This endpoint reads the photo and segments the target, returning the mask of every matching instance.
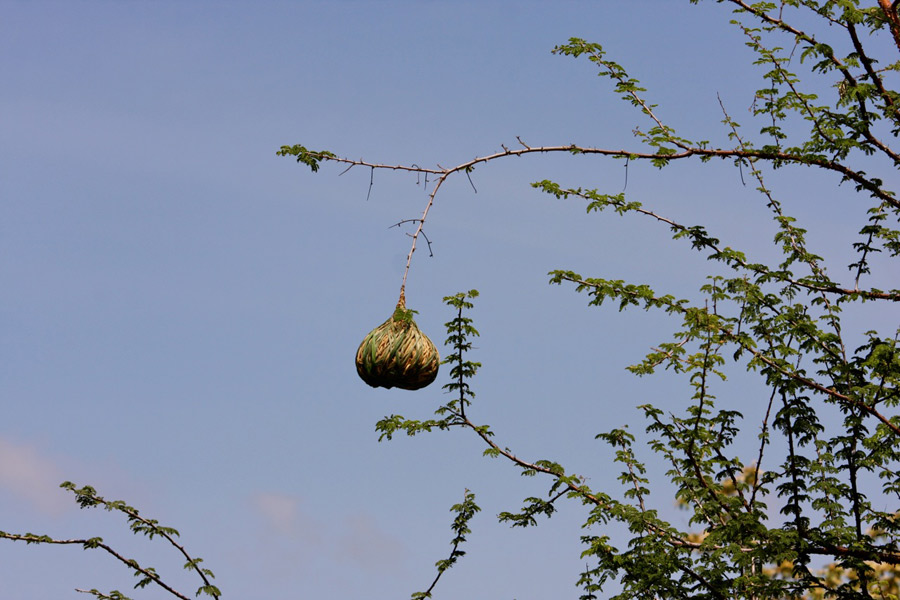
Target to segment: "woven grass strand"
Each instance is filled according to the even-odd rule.
[[[412,390],[421,389],[434,381],[438,373],[440,358],[437,349],[433,343],[417,326],[412,318],[413,312],[405,308],[405,296],[402,292],[393,316],[373,330],[364,339],[357,350],[356,359],[357,372],[363,381],[372,387],[397,388]]]

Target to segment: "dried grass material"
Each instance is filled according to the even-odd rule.
[[[413,311],[405,309],[405,297],[401,294],[400,300],[392,317],[370,332],[361,343],[356,354],[356,370],[363,381],[372,387],[397,388],[412,390],[423,388],[434,381],[438,373],[440,358],[437,349],[431,340],[419,330],[412,317]]]

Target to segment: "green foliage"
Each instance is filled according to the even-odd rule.
[[[395,321],[409,322],[414,320],[414,315],[419,313],[418,311],[410,309],[402,308],[398,306],[393,313],[392,318]]]
[[[298,163],[304,164],[310,168],[312,172],[318,172],[321,161],[330,158],[335,158],[334,154],[326,150],[318,151],[312,151],[301,145],[285,146],[280,148],[276,155],[281,156],[294,156]]]
[[[596,437],[611,448],[622,489],[596,490],[552,460],[525,461],[496,443],[489,429],[470,420],[474,396],[470,386],[479,365],[465,358],[477,331],[464,312],[473,308],[462,293],[448,298],[458,317],[449,324],[453,383],[445,387],[459,396],[438,410],[441,421],[389,421],[411,435],[439,426],[471,428],[487,446],[485,456],[510,460],[526,476],[546,476],[550,483],[546,494],[526,497],[519,511],[502,511],[497,518],[513,527],[530,527],[555,514],[557,500],[574,499],[586,507],[583,559],[589,562],[577,580],[583,598],[594,598],[616,581],[611,598],[897,598],[900,557],[900,447],[898,319],[881,331],[852,332],[842,319],[845,310],[870,301],[896,306],[900,292],[862,285],[873,274],[872,256],[900,256],[900,205],[882,178],[871,175],[884,163],[900,168],[900,158],[890,142],[900,134],[900,97],[891,87],[900,62],[879,63],[864,45],[879,32],[900,51],[900,17],[883,7],[861,7],[856,1],[785,0],[779,3],[720,0],[736,7],[734,24],[756,56],[763,83],[755,95],[750,117],[759,127],[755,144],[723,107],[723,122],[733,148],[718,148],[677,135],[643,96],[648,91],[619,64],[609,59],[601,45],[574,38],[553,52],[590,60],[619,96],[651,122],[634,134],[647,151],[605,151],[575,146],[553,148],[575,154],[597,153],[664,166],[675,160],[729,158],[753,179],[776,228],[772,243],[782,256],[771,263],[724,244],[703,225],[682,223],[620,193],[610,193],[542,180],[532,186],[558,199],[584,201],[588,214],[647,217],[668,227],[675,242],[685,241],[705,258],[724,267],[709,276],[694,300],[660,292],[650,285],[556,270],[549,281],[587,295],[590,306],[663,312],[679,324],[674,334],[629,368],[636,375],[651,375],[660,367],[685,377],[691,391],[680,407],[640,405],[648,424],[640,441],[626,428],[615,428]],[[860,228],[848,284],[808,243],[807,233],[764,180],[768,170],[804,165],[833,172],[856,187],[855,203],[868,202],[868,219]],[[762,422],[750,423],[742,412],[720,405],[717,397],[730,383],[725,375],[736,366],[758,375],[769,391],[756,403],[764,408]],[[656,496],[660,489],[673,489],[676,504],[689,513],[686,529],[675,525]],[[823,20],[825,34],[810,34],[791,23],[802,14]],[[648,459],[668,465],[667,482],[651,481],[646,466]],[[751,434],[758,442],[749,456],[740,441]],[[827,84],[806,88],[808,78],[822,78]],[[866,340],[854,350],[847,343],[856,335]],[[845,36],[829,44],[815,35]]]
[[[462,543],[466,542],[466,535],[470,533],[469,522],[480,509],[474,502],[475,494],[466,489],[463,502],[453,505],[450,510],[456,514],[451,527],[455,535],[451,541],[452,549],[449,556],[436,562],[437,575],[427,590],[423,592],[416,592],[411,595],[412,600],[421,600],[432,597],[432,591],[443,573],[454,565],[458,559],[465,555],[465,551],[459,549]]]
[[[100,507],[109,512],[118,512],[124,514],[130,530],[136,535],[144,536],[151,540],[155,537],[163,539],[186,559],[184,569],[196,573],[203,583],[196,591],[196,597],[202,594],[218,599],[221,595],[221,591],[209,581],[215,577],[212,571],[199,566],[204,559],[191,557],[183,547],[174,540],[180,534],[173,528],[161,525],[158,521],[141,516],[138,510],[119,500],[107,500],[98,494],[92,486],[79,487],[74,483],[66,481],[59,486],[71,492],[80,508],[85,509]],[[0,539],[7,539],[13,541],[23,541],[28,544],[79,545],[86,550],[102,550],[130,569],[138,580],[133,588],[142,589],[154,584],[174,596],[183,600],[188,600],[187,596],[172,588],[158,573],[154,567],[141,565],[137,560],[126,557],[110,546],[100,537],[93,537],[85,539],[57,539],[47,535],[36,535],[31,533],[17,534],[0,531]],[[102,600],[131,600],[116,589],[107,594],[95,589],[81,590]]]
[[[112,590],[109,594],[105,594],[94,588],[91,589],[84,592],[94,596],[100,600],[130,600],[132,599],[117,590]]]

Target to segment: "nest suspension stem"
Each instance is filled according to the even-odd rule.
[[[431,193],[429,195],[427,203],[421,217],[413,234],[411,234],[412,242],[407,258],[400,290],[400,301],[403,302],[405,308],[405,287],[411,264],[412,257],[416,249],[418,238],[422,234],[425,222],[429,212],[433,204],[437,193],[444,181],[451,171],[446,170],[436,181]]]

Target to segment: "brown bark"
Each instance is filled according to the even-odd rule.
[[[896,6],[892,5],[891,0],[877,0],[889,24],[891,32],[894,38],[895,43],[900,51],[900,17],[897,12]]]

